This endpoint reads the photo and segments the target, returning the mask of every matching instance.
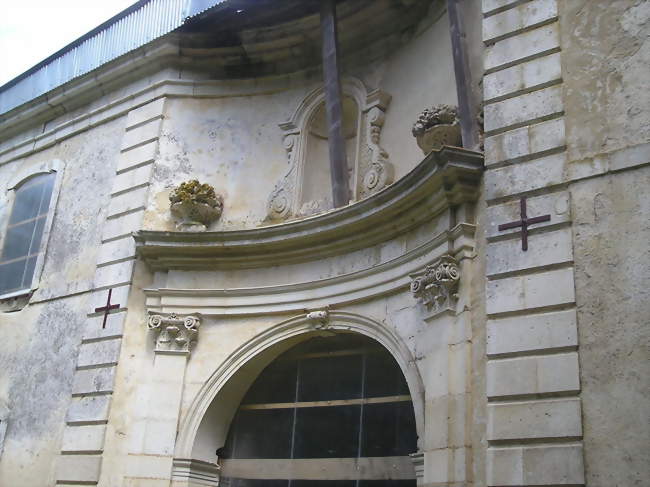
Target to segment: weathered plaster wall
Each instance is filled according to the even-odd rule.
[[[81,331],[85,323],[86,297],[80,296],[29,306],[18,312],[0,315],[0,331],[4,337],[0,351],[0,366],[3,372],[0,376],[0,398],[9,409],[4,447],[0,462],[0,485],[15,487],[40,487],[53,481],[55,459],[59,452],[64,420],[69,400]]]
[[[453,105],[457,103],[450,35],[447,15],[442,13],[439,5],[434,3],[431,7],[428,17],[422,20],[421,24],[406,44],[382,62],[364,67],[359,76],[371,87],[378,87],[393,96],[386,114],[386,120],[382,133],[382,145],[390,155],[390,159],[394,166],[396,179],[402,177],[422,160],[423,155],[411,132],[412,127],[421,111],[425,108],[444,103]]]
[[[650,329],[647,324],[650,313],[650,292],[647,285],[650,274],[650,197],[647,189],[650,185],[650,166],[639,169],[573,184],[571,190],[575,220],[574,235],[582,387],[586,482],[591,487],[644,485],[650,476],[650,426],[647,419],[650,415]]]
[[[650,141],[650,92],[643,80],[647,79],[650,68],[650,3],[644,0],[574,0],[558,3],[563,48],[562,53],[567,139],[569,160],[576,160]]]
[[[170,217],[168,196],[172,187],[185,180],[195,178],[213,185],[224,197],[224,211],[220,220],[211,226],[212,230],[248,228],[266,224],[268,198],[274,187],[287,171],[287,154],[282,142],[282,131],[278,124],[288,121],[306,94],[321,84],[320,76],[299,75],[284,78],[255,80],[255,94],[209,98],[170,98],[167,105],[154,172],[149,206],[145,219],[145,229],[174,230],[174,223]],[[456,104],[448,24],[439,7],[435,6],[404,45],[385,59],[342,73],[362,79],[369,91],[379,87],[392,96],[381,137],[381,144],[388,152],[395,171],[395,179],[402,178],[424,158],[411,133],[411,128],[419,113],[426,107],[441,103]],[[247,88],[242,88],[239,93],[245,93]]]
[[[650,342],[647,279],[649,274],[650,200],[647,189],[650,183],[650,171],[647,166],[572,183],[570,189],[572,202],[576,291],[581,372],[586,484],[593,487],[617,485],[643,485],[650,476],[650,459],[648,455],[650,368],[648,357]],[[599,167],[602,161],[613,160],[619,169],[649,162],[650,118],[650,96],[645,81],[650,70],[650,3],[642,0],[597,1],[577,0],[558,3],[562,39],[563,91],[565,103],[568,167]]]
[[[151,204],[147,212],[145,227],[153,229],[175,229],[169,214],[169,192],[173,186],[189,179],[198,179],[214,186],[216,191],[224,196],[224,211],[220,220],[214,225],[214,229],[239,228],[259,225],[266,216],[266,202],[276,182],[281,179],[287,169],[287,158],[278,124],[288,119],[306,91],[306,87],[269,94],[253,96],[226,97],[218,99],[169,99],[160,140],[159,154],[152,179]]]
[[[86,291],[92,288],[97,250],[110,188],[110,175],[114,167],[123,130],[123,120],[117,119],[43,150],[0,167],[0,180],[6,181],[19,169],[57,158],[65,163],[56,207],[51,207],[54,217],[39,286],[28,305],[18,312],[0,312],[0,331],[4,338],[0,346],[0,402],[6,404],[10,411],[7,420],[7,429],[3,452],[0,458],[0,485],[38,487],[53,482],[55,460],[61,450],[61,436],[68,407],[81,336],[92,304]],[[5,227],[10,209],[4,205],[0,228]],[[3,190],[0,199],[8,197]]]
[[[52,226],[40,288],[34,298],[44,299],[87,290],[91,288],[95,270],[94,265],[99,247],[102,226],[106,213],[113,175],[123,131],[124,119],[122,118],[83,133],[52,148],[28,157],[36,160],[54,157],[67,162],[56,210],[56,217]]]

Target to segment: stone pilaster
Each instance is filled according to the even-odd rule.
[[[580,388],[570,205],[566,184],[565,132],[558,13],[558,0],[483,0],[485,55],[484,93],[487,218],[487,379],[488,421],[487,486],[584,485]],[[520,200],[526,196],[528,217],[550,214],[550,220],[531,226],[527,251],[522,250],[519,227],[499,232],[498,225],[520,219]]]
[[[168,485],[171,480],[174,461],[173,457],[182,396],[186,365],[192,349],[198,338],[201,319],[198,315],[179,316],[175,314],[156,313],[148,315],[147,326],[151,338],[154,342],[154,359],[148,382],[139,384],[131,436],[125,478],[136,486],[140,482],[150,482],[157,481],[156,485]],[[186,465],[180,462],[188,468],[192,466],[191,462]]]
[[[88,304],[89,310],[86,329],[80,346],[71,399],[66,418],[66,424],[56,474],[57,485],[95,485],[100,481],[102,458],[116,371],[119,359],[124,326],[135,261],[135,245],[130,233],[141,228],[153,164],[158,148],[158,140],[162,123],[165,98],[159,98],[131,110],[128,114],[121,150],[112,184],[109,207],[97,259],[93,290]],[[92,311],[105,305],[109,288],[112,289],[111,301],[120,305],[108,314],[104,326],[104,313]]]

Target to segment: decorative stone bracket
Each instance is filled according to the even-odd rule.
[[[307,313],[307,319],[313,324],[316,329],[325,329],[328,327],[330,318],[328,308],[319,310],[315,310]]]
[[[155,338],[155,353],[180,354],[189,354],[198,337],[198,329],[200,325],[200,316],[189,315],[184,317],[180,317],[174,313],[164,315],[162,314],[149,314],[147,322],[148,329],[153,331]]]
[[[442,257],[426,267],[424,271],[412,275],[411,290],[415,298],[422,302],[428,308],[435,312],[450,311],[454,311],[457,300],[457,294],[460,278],[460,272],[457,261],[451,255],[443,255]]]

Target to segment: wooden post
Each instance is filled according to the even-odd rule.
[[[456,86],[463,147],[472,150],[477,150],[479,142],[478,124],[476,118],[478,114],[476,110],[472,94],[472,81],[467,50],[466,36],[458,6],[459,0],[447,0],[447,7],[449,18]]]
[[[338,62],[338,47],[336,13],[336,7],[335,0],[321,0],[321,14],[320,18],[322,39],[322,56],[324,79],[324,85],[328,130],[328,139],[333,199],[333,204],[335,208],[347,205],[350,200],[346,149],[343,134],[342,96],[340,78],[340,68]]]

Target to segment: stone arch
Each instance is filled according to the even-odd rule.
[[[278,324],[262,333],[238,348],[216,369],[194,399],[180,426],[175,452],[175,458],[190,458],[206,461],[213,461],[216,448],[223,446],[232,417],[248,387],[266,365],[283,352],[300,342],[314,336],[332,331],[344,331],[358,333],[374,339],[388,350],[395,359],[403,373],[411,393],[418,437],[418,449],[421,449],[424,436],[424,385],[411,353],[401,339],[386,326],[362,315],[338,311],[329,312],[327,321],[323,321],[310,314],[303,314]],[[212,407],[211,415],[207,414]]]

